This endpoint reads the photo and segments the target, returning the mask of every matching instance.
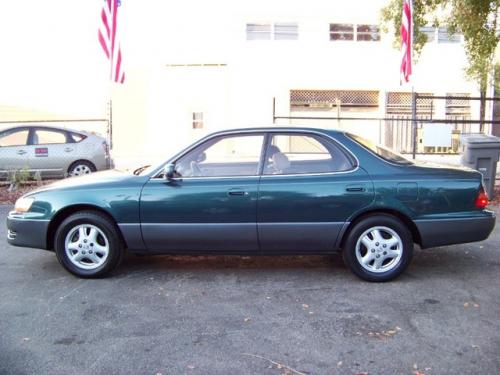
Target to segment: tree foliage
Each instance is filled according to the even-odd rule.
[[[414,57],[418,57],[427,39],[426,35],[420,32],[420,27],[428,25],[446,25],[449,33],[461,32],[464,36],[464,46],[468,61],[466,72],[467,76],[477,82],[484,96],[488,82],[488,78],[493,70],[495,51],[500,39],[497,30],[497,22],[500,0],[413,0],[414,38]],[[402,0],[392,0],[382,11],[382,21],[385,26],[393,26],[396,41],[400,41],[400,29],[402,14]]]

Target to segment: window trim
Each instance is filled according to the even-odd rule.
[[[354,173],[360,168],[360,164],[359,160],[355,154],[339,141],[327,134],[315,130],[293,129],[258,129],[254,130],[235,130],[223,132],[218,132],[202,139],[176,154],[165,162],[160,164],[150,175],[149,181],[155,181],[159,180],[164,182],[165,180],[162,174],[168,164],[173,164],[179,159],[200,145],[216,137],[223,136],[243,134],[264,134],[265,138],[264,145],[273,133],[293,133],[314,134],[324,138],[328,141],[332,142],[344,152],[352,162],[353,168],[346,171],[299,174],[263,175],[260,169],[258,175],[235,176],[217,177],[219,176],[201,177],[193,176],[177,178],[173,178],[172,181],[177,181],[195,179],[224,179],[247,178],[271,178],[275,177],[279,178],[288,177],[315,176],[319,176],[343,174]],[[265,155],[261,155],[262,170]]]

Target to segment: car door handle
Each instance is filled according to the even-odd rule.
[[[23,150],[18,150],[17,153],[19,155],[23,155],[27,153],[27,151]]]
[[[347,187],[346,190],[348,192],[364,192],[365,190],[365,188],[360,186],[353,186],[351,187]]]
[[[231,196],[247,196],[249,194],[248,192],[241,189],[231,189],[228,191],[228,195]]]
[[[64,149],[65,152],[69,152],[73,151],[73,148],[70,148],[68,147]]]

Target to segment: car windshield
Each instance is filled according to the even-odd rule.
[[[372,142],[362,137],[352,134],[348,134],[350,138],[351,138],[355,141],[385,160],[394,163],[405,165],[410,165],[414,163],[403,156],[398,153],[383,146]]]

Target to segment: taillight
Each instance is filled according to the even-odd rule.
[[[483,187],[481,187],[475,201],[475,206],[480,209],[484,209],[489,203],[489,199],[488,196]]]
[[[102,144],[102,145],[105,155],[109,155],[109,147],[106,141],[105,140]]]

